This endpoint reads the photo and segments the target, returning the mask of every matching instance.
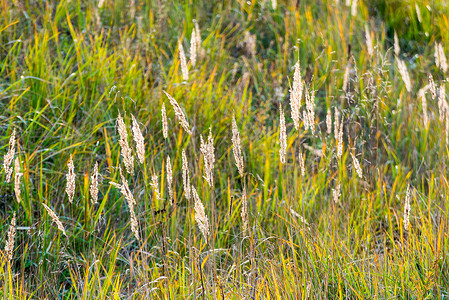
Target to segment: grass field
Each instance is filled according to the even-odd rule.
[[[250,1],[164,0],[0,0],[0,297],[8,299],[449,299],[449,188],[447,167],[449,150],[448,68],[445,54],[449,54],[449,7],[444,0],[254,0]]]

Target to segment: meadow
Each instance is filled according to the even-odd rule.
[[[172,0],[64,0],[60,1],[0,0],[0,299],[449,299],[448,179],[449,129],[448,81],[449,7],[444,0]]]

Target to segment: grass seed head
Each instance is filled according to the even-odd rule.
[[[138,124],[138,123],[134,115],[130,115],[132,116],[132,123],[133,123],[132,127],[133,137],[136,144],[136,150],[138,158],[141,164],[144,164],[145,154],[144,138]]]
[[[280,160],[282,164],[285,164],[286,160],[287,140],[286,129],[284,112],[283,111],[282,106],[280,106],[280,122],[279,135],[280,151],[279,149]]]
[[[91,198],[92,203],[95,204],[98,202],[98,192],[99,194],[98,185],[98,175],[99,177],[98,168],[98,162],[96,162],[94,168],[93,172],[91,176],[90,192]]]
[[[207,216],[205,213],[204,207],[201,201],[195,188],[192,185],[191,189],[195,203],[194,205],[195,215],[195,219],[197,223],[199,228],[203,235],[206,241],[207,242],[209,234],[209,221]]]
[[[170,102],[173,107],[175,114],[175,115],[178,119],[180,124],[187,133],[191,135],[191,132],[189,128],[189,123],[188,123],[185,115],[178,103],[172,96],[167,93],[168,92],[163,91],[168,98]]]
[[[19,203],[21,202],[21,192],[20,188],[21,178],[23,174],[23,173],[20,172],[20,164],[19,157],[16,157],[15,162],[15,182],[14,189],[16,198]]]
[[[65,231],[64,227],[59,218],[55,213],[54,211],[49,208],[46,204],[42,203],[42,204],[52,219],[54,223],[56,223],[57,226],[60,231],[67,237],[66,231]]]
[[[15,242],[16,228],[16,212],[13,213],[13,219],[12,217],[11,223],[9,227],[8,234],[8,239],[5,246],[5,250],[7,257],[8,261],[11,262],[12,260]]]
[[[16,131],[14,128],[9,140],[9,145],[8,152],[5,154],[4,159],[4,167],[6,174],[6,182],[9,183],[12,177],[13,170],[12,163],[14,159],[15,151],[16,135]]]
[[[178,45],[179,51],[179,55],[181,66],[182,76],[184,81],[188,81],[189,77],[189,75],[187,65],[186,58],[183,46],[181,41],[179,41]]]
[[[128,134],[126,128],[126,126],[122,118],[120,112],[117,118],[117,128],[120,137],[119,142],[121,149],[121,155],[123,159],[127,173],[132,174],[134,174],[134,158],[132,154],[131,148],[129,147],[128,140]]]
[[[66,181],[67,179],[66,188],[66,192],[68,196],[70,204],[71,203],[73,203],[73,200],[75,192],[75,178],[76,176],[74,170],[74,165],[72,156],[71,154],[69,161],[67,165],[68,171],[66,175]]]
[[[232,130],[232,135],[233,151],[236,165],[238,169],[240,176],[243,177],[244,167],[243,159],[241,149],[241,145],[239,133],[235,118],[235,115],[233,115]]]

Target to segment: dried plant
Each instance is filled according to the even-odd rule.
[[[67,235],[63,225],[58,217],[54,212],[54,211],[49,208],[46,204],[42,203],[42,204],[52,219],[54,223],[56,223],[57,226],[60,231],[67,237]]]
[[[166,163],[166,171],[167,181],[168,191],[170,199],[170,201],[173,205],[174,201],[174,198],[172,186],[173,180],[173,174],[171,162],[169,156],[167,156]]]
[[[209,129],[209,135],[207,140],[207,144],[206,141],[205,143],[202,136],[200,136],[200,142],[201,140],[200,149],[201,153],[203,154],[205,170],[205,175],[204,177],[208,183],[211,188],[213,185],[213,172],[215,160],[214,148],[213,141],[214,141],[212,135],[211,130],[211,126]]]
[[[429,82],[429,89],[431,93],[433,101],[434,100],[435,100],[437,95],[436,91],[436,87],[433,79],[433,77],[429,72],[428,76]]]
[[[407,232],[409,230],[409,226],[410,222],[409,221],[411,208],[410,203],[411,193],[410,189],[410,185],[408,185],[407,188],[405,200],[404,209],[404,228]]]
[[[182,76],[184,81],[188,81],[189,76],[188,71],[187,65],[186,58],[183,46],[181,41],[179,41],[178,45],[179,51],[179,55],[181,66]]]
[[[190,61],[193,68],[196,64],[197,54],[197,46],[196,29],[192,30],[192,31],[190,43]]]
[[[357,6],[358,0],[352,0],[351,10],[351,14],[353,17],[356,16],[357,12]]]
[[[335,114],[334,129],[334,133],[336,140],[337,155],[338,159],[340,159],[343,153],[343,118],[340,122],[339,112],[337,108],[335,108]]]
[[[299,59],[295,65],[295,70],[293,78],[293,86],[291,90],[290,91],[290,98],[291,114],[294,124],[295,129],[297,130],[299,129],[300,115],[301,100],[303,91],[303,84],[301,76],[300,64]]]
[[[192,185],[191,189],[195,203],[194,205],[195,215],[195,219],[197,223],[199,228],[203,235],[207,243],[208,240],[209,232],[209,222],[208,218],[205,213],[204,207],[201,201],[195,188]]]
[[[168,136],[168,125],[166,113],[165,105],[163,102],[161,111],[162,119],[162,124],[163,136],[166,140]]]
[[[398,65],[398,69],[404,83],[408,92],[412,91],[411,90],[411,82],[407,68],[405,64],[405,62],[398,58],[396,58],[397,63]]]
[[[117,118],[117,128],[120,137],[119,142],[121,149],[121,155],[126,168],[127,173],[132,174],[134,174],[134,157],[132,156],[132,152],[130,146],[129,148],[128,139],[128,135],[125,124],[122,118],[120,112]]]
[[[16,212],[13,213],[13,219],[12,217],[11,223],[9,227],[8,234],[8,239],[5,246],[5,250],[8,261],[11,262],[12,260],[15,242],[16,228]]]
[[[202,45],[201,34],[198,22],[195,20],[193,20],[194,22],[195,37],[196,41],[195,43],[196,47],[197,56],[203,57],[205,54],[204,50],[201,45]]]
[[[12,177],[13,169],[12,163],[14,159],[15,151],[16,135],[16,131],[14,128],[9,140],[9,148],[7,153],[4,157],[4,167],[6,174],[6,182],[9,183]]]
[[[443,46],[439,43],[436,43],[435,46],[435,61],[436,65],[439,69],[445,73],[447,72],[448,66]]]
[[[244,170],[244,166],[242,154],[241,149],[241,145],[239,133],[235,118],[235,115],[233,115],[232,130],[232,135],[233,151],[236,165],[238,169],[240,176],[243,177]]]
[[[369,56],[373,56],[374,54],[374,50],[373,41],[371,37],[371,34],[369,30],[368,25],[365,25],[365,35],[366,39],[367,49]]]
[[[145,157],[145,153],[144,138],[140,129],[137,121],[133,114],[132,117],[132,123],[133,123],[132,127],[133,137],[136,144],[136,150],[138,158],[141,164],[145,163],[144,162]]]
[[[299,155],[299,163],[301,174],[301,176],[305,176],[305,154],[304,154],[300,152]]]
[[[191,191],[190,186],[190,177],[189,172],[188,163],[185,151],[183,148],[182,153],[182,176],[183,180],[184,192],[186,199],[189,200],[190,198]]]
[[[167,92],[163,91],[168,98],[170,102],[173,107],[175,114],[175,115],[178,119],[180,124],[187,133],[191,135],[191,132],[189,128],[189,123],[188,123],[185,115],[181,108],[175,99],[170,95]]]
[[[242,196],[241,211],[241,215],[243,223],[243,231],[244,233],[247,231],[248,227],[248,211],[247,204],[248,206],[247,200],[246,189],[243,189]]]
[[[162,200],[161,195],[159,190],[158,177],[157,175],[153,175],[152,178],[150,185],[152,186],[153,190],[156,195],[156,199],[158,200]]]
[[[305,92],[306,98],[306,114],[304,114],[304,119],[308,121],[304,121],[304,126],[306,127],[305,129],[309,128],[312,133],[315,131],[315,92],[311,90],[309,94],[306,88],[306,94]]]
[[[281,105],[280,107],[280,124],[279,133],[280,151],[279,149],[280,160],[282,164],[285,164],[286,160],[287,140],[286,130],[284,113]]]
[[[359,178],[363,178],[363,175],[361,167],[359,162],[355,156],[351,153],[352,158],[353,162],[353,165]]]
[[[68,169],[66,176],[67,183],[66,184],[66,192],[68,196],[70,204],[71,203],[73,203],[73,200],[75,192],[75,178],[76,176],[74,170],[74,165],[72,157],[72,154],[67,165]]]
[[[426,85],[426,86],[420,89],[417,94],[420,99],[421,97],[421,102],[423,113],[423,119],[424,127],[427,128],[428,128],[429,116],[428,118],[427,108],[426,91],[429,90],[430,86],[431,85]]]
[[[400,47],[398,37],[396,31],[394,31],[394,52],[396,56],[399,56],[400,52]]]
[[[334,203],[339,203],[339,198],[340,200],[341,192],[340,194],[341,186],[339,182],[338,184],[337,184],[335,189],[332,189],[332,194]]]
[[[131,229],[135,236],[137,240],[140,240],[139,235],[138,223],[137,218],[135,214],[134,207],[135,209],[136,202],[130,190],[127,182],[124,176],[121,168],[119,168],[122,184],[111,182],[109,183],[119,189],[127,201],[129,207],[130,213],[131,225]]]
[[[329,108],[327,111],[326,118],[326,123],[327,133],[329,136],[332,132],[332,116],[331,111]]]
[[[92,203],[95,204],[98,202],[98,191],[99,193],[98,186],[98,175],[99,177],[98,168],[98,162],[96,162],[94,168],[93,172],[91,176],[90,192],[91,198]]]
[[[21,178],[23,175],[24,174],[20,172],[20,162],[18,157],[16,157],[15,162],[15,182],[14,189],[16,198],[19,203],[21,202],[21,196],[20,198],[21,193],[20,186]]]

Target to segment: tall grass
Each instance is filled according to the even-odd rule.
[[[0,156],[3,163],[0,172],[0,296],[4,299],[307,299],[363,299],[372,298],[441,299],[449,296],[447,179],[448,129],[446,52],[449,44],[445,1],[233,1],[83,1],[77,0],[54,2],[0,0]],[[7,236],[12,227],[16,230],[14,239]]]

